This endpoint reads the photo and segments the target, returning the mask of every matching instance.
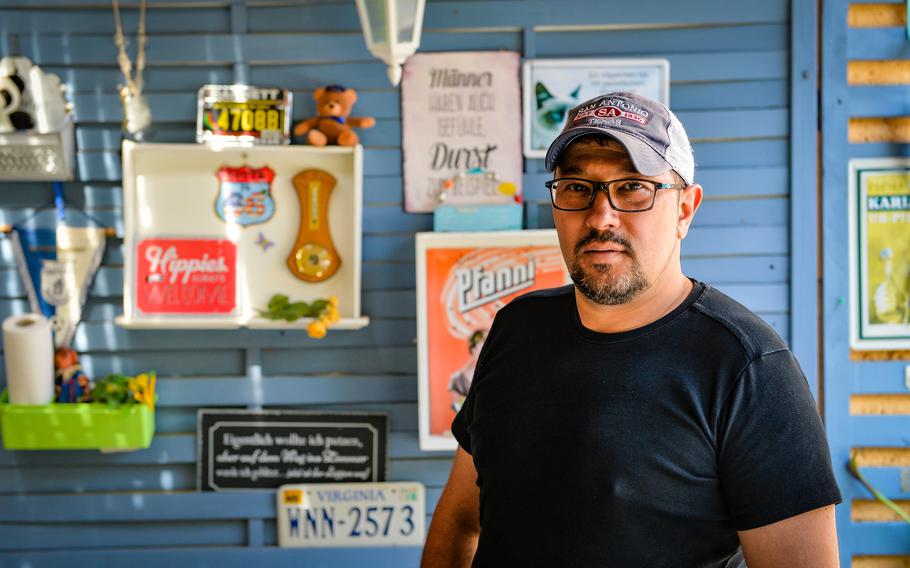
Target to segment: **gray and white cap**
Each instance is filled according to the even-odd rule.
[[[554,171],[560,154],[578,137],[588,134],[603,134],[618,141],[626,148],[637,171],[646,176],[660,175],[672,169],[688,184],[693,183],[695,166],[693,153],[687,136],[681,123],[668,107],[658,101],[630,92],[613,92],[593,98],[571,109],[562,131],[551,144],[547,152],[545,162],[547,171]]]

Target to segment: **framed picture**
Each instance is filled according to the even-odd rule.
[[[445,191],[447,205],[468,205],[513,203],[522,191],[523,164],[519,126],[521,122],[520,53],[508,51],[478,51],[474,52],[435,52],[417,53],[409,58],[404,66],[401,85],[402,147],[402,168],[405,211],[412,213],[431,212],[441,203],[441,194]]]
[[[562,129],[568,112],[572,107],[601,94],[616,91],[630,91],[655,99],[667,105],[669,100],[669,62],[665,59],[605,59],[541,59],[527,60],[523,66],[523,104],[524,126],[523,130],[524,156],[531,158],[544,158],[548,147]]]
[[[462,405],[473,378],[474,368],[496,312],[515,297],[534,290],[562,286],[569,280],[554,230],[456,233],[417,233],[417,259],[419,396],[420,447],[424,450],[451,450],[458,446],[450,431],[451,422]]]
[[[858,159],[849,161],[849,208],[851,348],[859,350],[893,350],[910,349],[910,244],[910,165],[910,159],[885,158],[881,159]]]

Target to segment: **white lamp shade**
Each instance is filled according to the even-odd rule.
[[[419,45],[425,4],[425,0],[356,0],[360,19],[366,44],[370,52],[389,66],[388,75],[392,84],[397,85],[401,77],[401,66],[406,59],[416,51]]]

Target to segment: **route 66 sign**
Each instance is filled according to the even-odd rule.
[[[248,225],[264,223],[271,219],[275,211],[275,204],[271,188],[271,183],[274,178],[274,171],[268,167],[258,168],[242,167],[234,168],[225,166],[219,169],[216,175],[219,181],[219,188],[215,206],[217,216],[223,221],[244,226]]]

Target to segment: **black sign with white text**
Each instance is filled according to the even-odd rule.
[[[381,413],[359,413],[287,411],[258,411],[211,409],[199,409],[197,424],[197,453],[198,489],[202,491],[220,491],[262,489],[274,489],[289,483],[377,482],[386,480],[388,459],[388,415]]]

